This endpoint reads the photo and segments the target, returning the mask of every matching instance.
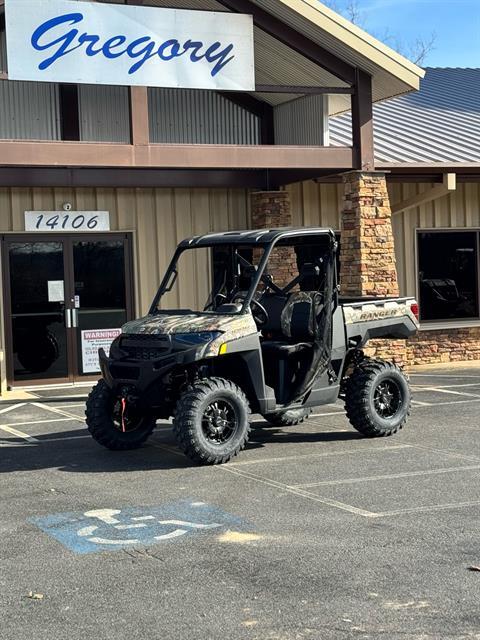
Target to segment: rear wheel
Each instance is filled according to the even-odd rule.
[[[190,459],[199,464],[223,464],[238,454],[247,444],[250,431],[250,408],[246,397],[241,388],[228,380],[219,377],[200,381],[188,388],[178,401],[173,424],[174,433],[179,447]]]
[[[312,408],[301,408],[297,409],[293,409],[282,412],[277,412],[265,415],[264,417],[266,421],[275,426],[292,426],[297,425],[305,421],[309,417],[312,412]]]
[[[94,439],[103,446],[112,450],[127,450],[139,448],[148,438],[154,430],[156,422],[154,418],[134,414],[126,408],[122,408],[121,399],[115,397],[104,380],[100,380],[93,388],[89,395],[86,405],[86,421],[88,429]]]
[[[354,428],[361,433],[369,437],[380,437],[392,435],[404,426],[410,413],[411,395],[407,377],[397,366],[392,363],[379,360],[364,359],[355,369],[348,380],[346,387],[345,402],[347,417]]]

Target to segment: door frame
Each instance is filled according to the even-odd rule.
[[[76,334],[77,328],[66,328],[67,336],[67,363],[68,371],[67,376],[63,378],[35,379],[14,381],[13,334],[13,327],[11,311],[11,295],[10,266],[8,244],[14,242],[64,242],[65,309],[71,309],[71,301],[73,297],[74,287],[73,240],[81,241],[90,240],[96,241],[116,240],[123,239],[125,262],[125,280],[126,314],[127,321],[134,318],[135,302],[133,258],[133,233],[113,231],[101,233],[86,232],[61,233],[57,232],[49,233],[38,233],[14,232],[0,234],[3,295],[4,344],[6,381],[8,389],[35,386],[43,386],[80,383],[98,380],[99,375],[80,376],[79,371],[79,359],[76,347]]]

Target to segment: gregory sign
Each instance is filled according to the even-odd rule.
[[[8,70],[8,79],[56,82],[234,90],[254,90],[253,20],[251,16],[234,14],[72,1],[68,0],[6,0],[6,23]]]

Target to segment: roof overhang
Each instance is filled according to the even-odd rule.
[[[338,95],[333,93],[334,88],[345,89],[350,83],[333,74],[304,55],[284,40],[280,41],[256,18],[256,14],[266,14],[274,21],[279,21],[303,37],[305,41],[319,46],[353,69],[360,69],[372,77],[373,101],[375,102],[418,89],[420,80],[425,75],[423,70],[375,38],[316,0],[126,0],[130,4],[141,4],[151,6],[224,12],[229,11],[254,14],[254,30],[257,85],[265,85],[327,87],[332,88],[329,103],[329,111],[331,115],[350,109],[351,103],[349,94]],[[270,93],[256,93],[257,97],[273,105],[297,98],[300,94]],[[106,3],[113,0],[98,0]]]

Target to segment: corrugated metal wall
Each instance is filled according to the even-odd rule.
[[[325,95],[313,95],[300,98],[274,107],[275,139],[275,143],[279,145],[325,145],[325,134],[327,130],[325,102]]]
[[[214,92],[198,90],[168,89],[150,88],[149,96],[150,140],[154,143],[240,144],[255,145],[260,143],[260,122],[257,117],[229,100]]]
[[[0,232],[24,231],[24,211],[29,210],[61,210],[63,203],[70,202],[75,210],[110,210],[111,231],[135,231],[134,251],[136,302],[136,314],[147,311],[176,245],[181,239],[215,230],[228,230],[246,228],[250,226],[249,193],[242,189],[89,189],[58,189],[0,188]],[[186,272],[181,274],[179,284],[179,296],[169,301],[171,305],[180,306],[206,300],[206,264],[204,259],[194,264],[189,264]]]
[[[0,139],[60,140],[60,123],[58,89],[57,85],[49,83],[14,81],[0,81]]]
[[[128,143],[130,139],[130,119],[129,92],[127,87],[98,85],[78,85],[79,104],[80,140],[85,141],[113,142]]]
[[[480,183],[459,183],[455,192],[433,201],[394,216],[393,226],[398,275],[401,295],[416,295],[416,229],[443,228],[459,228],[466,227],[480,228]],[[310,181],[291,185],[288,189],[291,194],[294,224],[309,226],[329,226],[335,229],[340,229],[340,214],[342,207],[343,184],[320,184]],[[389,184],[389,191],[392,205],[398,203],[429,189],[435,185],[420,183]]]

